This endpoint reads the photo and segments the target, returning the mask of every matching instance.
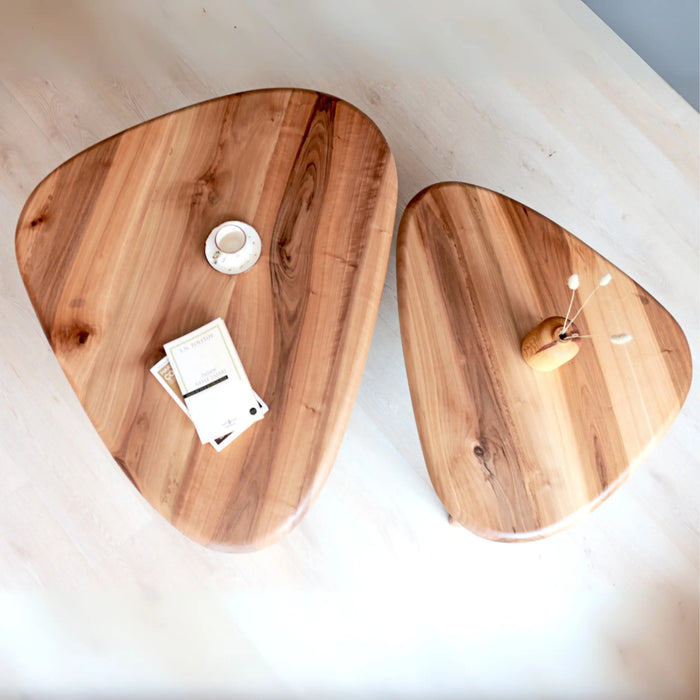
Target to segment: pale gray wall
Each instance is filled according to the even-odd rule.
[[[700,0],[582,0],[588,6],[661,76],[698,111],[699,107],[700,22]]]

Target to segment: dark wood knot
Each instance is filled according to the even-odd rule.
[[[73,349],[91,344],[95,329],[85,324],[73,324],[73,325],[55,329],[52,333],[50,339],[52,346],[54,350],[67,352]]]

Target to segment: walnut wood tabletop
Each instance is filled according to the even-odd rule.
[[[280,538],[298,522],[324,483],[340,445],[364,367],[386,273],[396,207],[397,181],[393,157],[380,131],[363,113],[339,99],[306,90],[279,89],[250,92],[219,98],[159,117],[97,144],[59,167],[36,188],[25,206],[17,228],[16,247],[20,271],[41,324],[62,367],[104,443],[143,496],[182,532],[205,545],[233,551],[260,548]],[[162,345],[220,316],[225,320],[254,389],[271,406],[268,414],[220,453],[200,443],[192,424],[148,371],[163,354]],[[262,255],[253,269],[239,276],[226,276],[211,268],[204,256],[205,239],[214,227],[225,220],[243,220],[256,228],[262,240]]]
[[[619,486],[663,435],[681,409],[691,381],[691,359],[686,337],[669,313],[640,286],[586,245],[543,216],[521,204],[486,189],[460,183],[441,183],[419,193],[405,211],[399,231],[397,267],[401,332],[415,416],[431,480],[452,519],[485,538],[510,541],[539,538],[551,534],[600,503]],[[609,272],[612,282],[597,291],[575,323],[580,334],[578,355],[554,371],[540,372],[527,365],[520,351],[521,340],[545,318],[564,314],[572,297],[566,281],[575,272],[580,278],[574,310]],[[632,341],[620,346],[610,342],[611,335],[632,334]]]

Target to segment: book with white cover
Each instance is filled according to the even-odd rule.
[[[189,413],[202,443],[209,442],[230,432],[240,432],[240,428],[263,415],[223,319],[219,318],[183,336],[165,344],[164,348]]]

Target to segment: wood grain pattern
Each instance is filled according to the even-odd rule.
[[[17,226],[16,251],[22,277],[51,346],[80,400],[107,447],[144,497],[181,531],[206,545],[229,550],[257,549],[278,539],[296,524],[324,484],[340,444],[365,363],[387,267],[395,211],[397,183],[392,155],[381,133],[365,115],[341,100],[310,91],[281,89],[243,93],[198,104],[132,128],[76,156],[49,175],[30,196]],[[220,454],[199,442],[192,426],[149,373],[165,343],[219,316],[224,317],[254,388],[270,406],[269,414]],[[204,258],[204,242],[212,227],[230,218],[246,221],[259,231],[264,248],[257,266],[238,278],[214,272]]]
[[[543,216],[509,198],[481,188],[460,183],[440,183],[416,195],[404,214],[399,231],[397,267],[401,332],[413,404],[423,450],[434,487],[452,517],[478,535],[497,540],[526,540],[549,535],[596,505],[617,488],[658,441],[679,412],[690,386],[691,362],[687,340],[676,322],[645,290],[586,245]],[[610,271],[614,281],[599,292],[576,321],[580,333],[596,336],[581,340],[577,357],[548,374],[535,371],[521,357],[520,342],[544,318],[565,312],[570,298],[566,280],[575,271],[581,278],[580,292],[593,291],[602,275]],[[609,343],[611,333],[630,332],[635,340],[621,347]]]

